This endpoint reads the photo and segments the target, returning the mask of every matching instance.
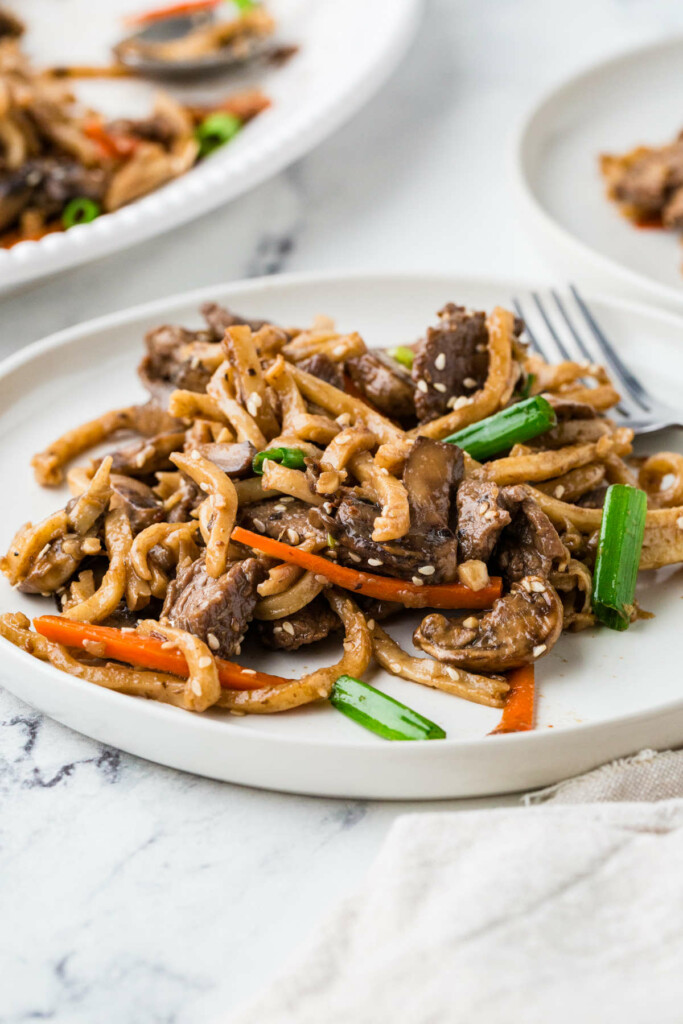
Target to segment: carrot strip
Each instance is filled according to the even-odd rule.
[[[117,629],[68,620],[60,616],[47,615],[34,619],[33,624],[36,631],[51,641],[70,647],[88,649],[86,645],[93,644],[103,645],[103,655],[133,665],[187,677],[189,672],[185,656],[176,649],[164,649],[164,641],[153,637],[143,637]],[[247,690],[284,684],[291,680],[261,672],[256,672],[222,659],[216,658],[221,686],[226,689]]]
[[[150,24],[156,21],[213,9],[219,6],[224,0],[179,0],[179,2],[173,3],[139,13],[126,16],[123,20],[125,25],[139,25]]]
[[[129,157],[140,146],[140,141],[132,136],[120,134],[115,135],[107,131],[103,124],[98,120],[94,119],[85,123],[82,128],[85,135],[99,146],[104,156],[119,159]]]
[[[533,730],[535,722],[535,677],[534,666],[530,664],[519,668],[507,673],[507,680],[510,686],[500,723],[489,735],[528,731]]]
[[[474,591],[458,583],[420,585],[402,580],[385,577],[339,565],[321,556],[241,528],[236,526],[232,534],[232,539],[267,554],[326,577],[331,582],[344,589],[378,599],[398,602],[413,608],[428,607],[446,609],[481,609],[490,607],[502,592],[501,578],[492,578],[488,586],[478,591]]]

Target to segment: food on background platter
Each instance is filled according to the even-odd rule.
[[[501,307],[487,315],[448,303],[418,342],[381,351],[368,349],[358,332],[341,333],[326,316],[301,329],[250,319],[208,302],[199,330],[166,324],[148,332],[138,375],[151,395],[147,404],[112,410],[58,438],[32,459],[37,481],[48,488],[68,481],[72,499],[43,522],[21,526],[0,565],[9,582],[23,592],[55,598],[59,612],[30,620],[18,612],[0,617],[1,636],[34,656],[96,685],[198,711],[216,708],[261,715],[324,701],[386,739],[441,739],[441,727],[369,685],[373,664],[401,679],[505,711],[498,733],[533,727],[535,667],[563,633],[597,625],[626,630],[640,615],[634,598],[637,571],[683,562],[683,456],[663,451],[644,460],[632,457],[632,432],[608,418],[619,397],[601,366],[585,363],[549,364],[526,350],[523,323]],[[238,664],[243,645],[291,652],[339,637],[339,657],[333,664],[294,679],[270,675]],[[404,650],[389,633],[391,621],[421,610],[413,638],[419,654]],[[75,466],[80,456],[123,432],[140,436],[109,454]]]
[[[664,228],[683,232],[683,133],[672,142],[659,147],[639,146],[621,155],[603,154],[600,159],[601,171],[607,186],[607,196],[616,203],[624,216],[639,228]]]
[[[20,48],[22,26],[11,14],[0,11],[0,246],[7,247],[86,223],[140,199],[190,170],[236,136],[244,125],[270,105],[266,96],[256,89],[239,92],[209,105],[183,105],[164,92],[159,92],[149,117],[108,120],[77,102],[67,83],[57,76],[34,69]]]

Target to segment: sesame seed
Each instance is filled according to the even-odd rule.
[[[293,496],[284,496],[280,499],[281,503],[290,503],[294,501],[295,500]]]
[[[193,449],[190,454],[190,458],[195,461],[201,459],[201,454],[197,449]]]
[[[279,512],[283,512],[287,510],[286,505],[279,503],[274,506],[275,510]]]
[[[456,397],[451,397],[448,402],[448,406],[455,410],[457,410],[469,404],[470,404],[470,400],[464,396]]]
[[[676,521],[676,525],[678,529],[682,529],[683,531],[683,516],[680,516]]]
[[[396,663],[390,663],[389,667],[391,671],[397,674],[399,674],[401,670],[401,668],[400,664]]]
[[[145,450],[141,450],[143,451],[139,452],[134,461],[134,463],[137,468],[141,468],[145,463],[146,455]]]
[[[459,674],[457,670],[452,667],[448,666],[444,666],[447,673],[453,680],[459,680]]]
[[[528,592],[531,592],[531,581],[527,578],[526,577],[521,581],[521,585],[524,590]]]
[[[473,388],[477,387],[477,382],[473,377],[468,377],[463,380],[463,385],[469,388]]]
[[[240,710],[234,709],[230,709],[230,714],[236,717],[244,717],[246,714],[246,712]]]
[[[340,358],[345,355],[346,349],[344,345],[337,345],[332,350],[332,356],[336,358]]]
[[[437,370],[444,370],[446,363],[446,357],[445,353],[441,352],[436,356],[434,364]]]
[[[192,690],[196,695],[201,696],[202,692],[201,684],[199,680],[196,679],[192,681],[191,686]]]
[[[253,518],[253,524],[254,528],[260,532],[265,532],[266,527],[264,523],[259,519]]]
[[[479,506],[478,510],[480,515],[482,516],[488,511],[490,506],[488,501],[484,500]]]
[[[317,692],[318,692],[318,696],[323,699],[327,698],[328,697],[328,693],[326,688],[324,687],[320,687]]]
[[[565,488],[562,484],[555,487],[553,492],[555,497],[558,499],[562,498],[565,492]]]
[[[370,631],[374,630],[376,624],[374,619],[370,618],[372,619],[367,620],[367,627]]]
[[[415,585],[420,586],[424,585],[424,580],[417,576],[413,576],[412,581]]]
[[[530,588],[532,592],[539,593],[544,593],[546,589],[545,585],[539,580],[532,580],[530,583]]]
[[[441,393],[445,393],[447,390],[446,384],[439,382],[435,382],[433,385],[436,390]]]
[[[368,560],[368,564],[374,567],[377,567],[382,566],[383,563],[381,559],[373,558],[369,558]]]
[[[48,541],[43,547],[38,554],[37,559],[38,560],[40,560],[50,549],[50,544]]]
[[[285,535],[291,545],[298,545],[300,542],[300,536],[298,532],[292,528],[287,528]]]
[[[293,626],[291,622],[286,621],[282,623],[283,630],[289,635],[293,636],[295,631]]]
[[[209,486],[205,482],[201,482],[199,486],[201,490],[205,493],[209,493]]]
[[[431,565],[426,565],[419,567],[418,572],[423,575],[428,576],[433,575],[435,571],[435,567]]]
[[[490,509],[485,513],[484,518],[489,521],[495,518],[496,518],[496,512],[494,509]]]
[[[211,666],[213,659],[209,656],[201,656],[198,661],[198,666],[203,669],[204,668],[208,668]]]
[[[211,632],[207,634],[207,642],[209,647],[213,650],[218,650],[220,645],[219,641],[215,634]]]
[[[161,646],[162,650],[172,650],[175,646],[175,642],[170,640],[166,640],[168,641],[163,642]]]
[[[428,392],[428,386],[425,380],[421,379],[417,383],[417,387],[421,392],[426,393]]]
[[[322,585],[326,585],[328,581],[327,577],[324,576],[320,574],[315,574],[314,578],[316,582]]]
[[[243,668],[242,670],[243,674],[254,675],[256,674],[255,670],[250,668]]]
[[[547,648],[547,644],[541,644],[533,647],[533,654],[534,658],[537,658],[545,652]]]
[[[463,621],[463,626],[468,629],[476,629],[478,626],[478,621],[475,616],[471,616]]]
[[[480,352],[484,352],[487,350],[487,346],[485,343],[481,343],[476,346],[476,351],[482,353]]]
[[[361,562],[361,558],[353,552],[348,552],[348,556],[352,561],[356,563],[360,563]]]

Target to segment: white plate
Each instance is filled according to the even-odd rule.
[[[126,247],[195,218],[254,187],[309,151],[347,120],[372,96],[396,65],[415,32],[422,0],[342,0],[273,0],[268,4],[279,22],[278,40],[300,44],[300,52],[281,69],[256,69],[192,87],[167,86],[176,96],[202,100],[223,96],[247,85],[260,85],[272,99],[272,106],[244,129],[232,143],[177,180],[138,201],[92,223],[0,251],[0,292]],[[22,0],[17,9],[30,27],[25,45],[38,64],[105,63],[110,57],[110,47],[122,34],[121,15],[145,5],[138,0],[107,0],[107,4],[84,0],[62,0],[57,14],[53,0]],[[148,110],[158,85],[130,80],[81,82],[77,89],[83,100],[111,115],[123,113],[141,114]],[[55,32],[55,19],[65,29]]]
[[[638,230],[627,221],[607,198],[598,165],[599,153],[622,153],[640,144],[663,144],[673,139],[683,127],[683,114],[678,100],[683,88],[683,38],[644,47],[607,61],[569,80],[544,98],[525,121],[517,146],[517,179],[526,212],[539,235],[560,258],[563,272],[601,280],[632,294],[635,286],[677,305],[683,298],[683,254],[678,233],[653,230]]]
[[[62,674],[2,642],[0,680],[14,693],[81,732],[151,760],[220,779],[283,790],[344,797],[437,798],[500,792],[541,785],[645,746],[661,747],[683,742],[683,700],[678,649],[683,573],[668,571],[642,578],[640,602],[657,615],[620,635],[606,630],[564,637],[538,667],[540,710],[538,730],[532,734],[486,737],[499,719],[499,712],[378,673],[370,678],[446,728],[448,740],[422,743],[389,743],[376,738],[325,705],[274,716],[193,715],[173,708],[109,692]],[[520,288],[509,282],[479,282],[449,277],[314,277],[302,275],[268,279],[205,290],[100,319],[32,346],[0,366],[0,475],[12,500],[3,502],[0,547],[5,549],[15,528],[28,517],[35,521],[64,503],[66,494],[38,488],[28,466],[30,455],[75,423],[142,395],[134,374],[144,331],[162,322],[199,323],[197,305],[212,297],[244,312],[288,323],[307,322],[320,311],[335,316],[343,329],[359,329],[371,345],[412,341],[446,301],[453,300],[486,309],[509,300]],[[654,390],[675,402],[683,364],[683,319],[608,299],[590,300],[608,332],[622,341],[624,355]],[[295,656],[261,652],[257,663],[268,671],[291,676],[338,658],[338,642],[319,652],[304,649]],[[0,611],[22,609],[31,615],[52,611],[51,602],[13,592],[0,580]],[[675,448],[676,437],[661,438],[662,447]]]

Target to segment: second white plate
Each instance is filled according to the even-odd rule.
[[[278,40],[299,45],[299,53],[282,68],[269,70],[257,66],[252,73],[210,80],[202,86],[171,88],[175,95],[201,101],[222,97],[247,86],[260,85],[272,100],[272,107],[259,116],[228,146],[166,186],[120,210],[69,230],[0,250],[0,292],[137,243],[197,217],[243,193],[272,176],[319,144],[367,101],[395,67],[411,39],[417,24],[422,0],[345,0],[341,3],[312,0],[271,0],[269,6],[278,21]],[[108,62],[111,46],[122,34],[121,15],[145,6],[143,0],[109,0],[103,4],[85,0],[61,0],[58,24],[68,26],[69,32],[56,32],[53,0],[23,0],[14,6],[28,25],[25,47],[38,65]],[[112,116],[149,111],[158,83],[129,80],[78,83],[77,90],[84,101]]]
[[[683,742],[683,699],[678,642],[683,592],[682,571],[643,574],[639,594],[642,606],[656,614],[623,634],[600,630],[565,636],[537,667],[540,690],[539,724],[535,733],[488,737],[501,713],[377,672],[366,677],[446,728],[447,740],[422,743],[390,743],[374,737],[324,704],[273,716],[194,715],[171,707],[110,692],[63,674],[0,640],[0,681],[12,692],[74,729],[150,760],[219,779],[282,790],[343,797],[438,798],[510,791],[544,785],[645,746],[662,747]],[[287,323],[307,323],[318,312],[336,317],[342,330],[358,329],[371,346],[414,341],[447,300],[485,309],[509,302],[522,286],[509,281],[474,281],[455,277],[379,276],[322,277],[299,275],[217,287],[158,302],[71,329],[21,352],[0,366],[0,478],[12,501],[3,502],[0,525],[0,549],[5,550],[16,528],[27,519],[37,520],[67,502],[66,490],[41,490],[32,478],[29,457],[67,429],[108,409],[143,397],[135,373],[145,331],[160,323],[200,324],[198,305],[208,299],[224,302],[243,313]],[[624,356],[653,391],[675,404],[683,367],[683,319],[635,305],[591,297],[591,304],[610,336],[621,340]],[[291,678],[339,658],[338,642],[285,655],[262,651],[251,664]],[[32,616],[53,611],[52,602],[17,593],[0,577],[0,612],[19,609]],[[681,437],[657,438],[657,447],[675,449]],[[411,625],[404,623],[396,635],[409,644]]]
[[[517,180],[525,211],[541,239],[555,250],[566,273],[595,275],[632,295],[634,286],[677,305],[683,300],[683,252],[677,233],[636,229],[623,218],[614,204],[607,200],[598,162],[601,152],[622,153],[640,144],[661,145],[673,139],[683,127],[683,116],[679,100],[683,87],[683,38],[650,45],[606,61],[578,75],[544,97],[525,122],[517,146]]]

